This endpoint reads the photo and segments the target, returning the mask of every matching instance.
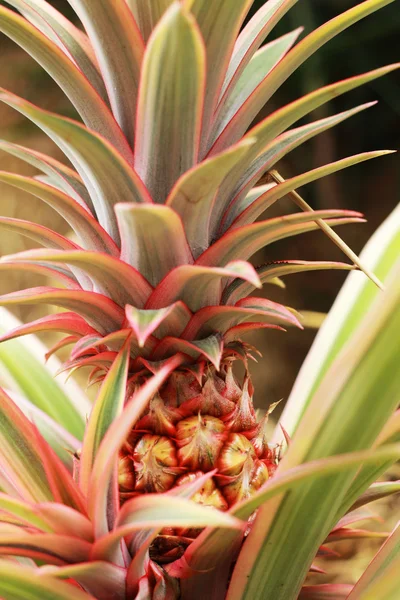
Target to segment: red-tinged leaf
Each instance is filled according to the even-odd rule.
[[[240,280],[244,280],[251,289],[255,289],[261,285],[257,274],[251,264],[240,260],[229,262],[224,268],[219,268],[195,265],[187,265],[178,267],[171,271],[157,286],[148,300],[146,307],[155,308],[165,306],[180,298],[192,311],[196,311],[205,306],[219,304],[221,299],[222,287],[223,280],[235,278]]]
[[[353,586],[349,584],[318,584],[320,585],[308,586],[303,586],[299,596],[299,600],[343,600],[347,599],[349,594],[353,588]]]
[[[174,0],[153,0],[149,3],[148,0],[126,0],[132,12],[142,34],[144,41],[147,42],[154,28],[164,13]]]
[[[127,139],[132,147],[134,135],[136,99],[138,92],[140,69],[144,51],[144,43],[133,16],[126,3],[119,0],[97,0],[95,4],[90,0],[68,0],[84,25],[95,52],[97,59],[108,94],[113,113]]]
[[[40,513],[37,508],[28,503],[10,496],[6,494],[0,493],[0,511],[1,509],[0,521],[4,521],[4,513],[15,518],[17,523],[22,523],[38,529],[44,532],[51,532],[55,530],[53,528],[48,522]]]
[[[66,505],[53,502],[39,504],[35,507],[39,516],[43,517],[52,528],[53,532],[76,537],[83,539],[89,542],[93,541],[93,529],[89,520],[81,513]]]
[[[109,299],[97,293],[85,291],[65,290],[59,290],[55,288],[47,287],[39,287],[6,294],[0,297],[0,305],[50,304],[72,310],[84,317],[87,322],[92,325],[101,333],[120,328],[124,318],[124,314],[122,309]]]
[[[372,531],[368,530],[351,528],[342,528],[340,529],[336,529],[326,538],[325,543],[330,543],[350,539],[386,539],[390,533],[384,532]]]
[[[152,287],[138,271],[123,261],[103,253],[77,250],[72,252],[43,250],[31,250],[8,256],[7,260],[15,261],[19,260],[53,264],[66,264],[80,269],[94,281],[95,291],[110,298],[117,304],[123,307],[128,303],[133,303],[139,306],[143,306],[152,291]]]
[[[151,202],[147,190],[131,165],[120,152],[118,146],[110,144],[105,138],[77,122],[43,110],[7,91],[0,89],[0,100],[24,115],[37,125],[57,144],[70,160],[82,178],[92,200],[99,223],[109,233],[116,243],[120,242],[113,207],[122,198],[127,202]]]
[[[368,509],[354,510],[349,512],[341,518],[338,522],[332,529],[332,531],[343,528],[358,522],[366,520],[370,520],[374,519],[376,520],[380,520],[379,516],[373,513]]]
[[[218,188],[226,177],[235,166],[246,154],[253,144],[253,140],[249,139],[228,149],[224,152],[202,162],[183,174],[173,187],[166,201],[167,205],[180,215],[190,247],[195,258],[208,247],[209,237],[210,221]]]
[[[84,208],[75,200],[60,190],[32,178],[6,172],[0,171],[0,182],[6,183],[35,196],[39,198],[54,209],[62,216],[75,232],[78,238],[79,242],[84,248],[94,250],[98,252],[106,252],[114,255],[118,255],[118,249],[114,242],[101,226],[91,215],[88,210]]]
[[[122,349],[115,359],[103,383],[95,403],[87,426],[82,449],[82,453],[80,463],[80,485],[86,496],[90,488],[89,483],[94,462],[101,443],[109,428],[113,422],[121,414],[125,400],[129,358],[129,340],[127,340]],[[107,495],[107,487],[103,491],[104,495]]]
[[[67,583],[61,582],[50,576],[40,576],[39,571],[35,568],[15,564],[9,560],[5,561],[3,559],[0,563],[0,593],[4,600],[38,600],[96,600],[95,597]]]
[[[138,496],[126,502],[120,510],[115,529],[106,536],[96,542],[93,552],[94,556],[107,558],[114,556],[115,548],[121,539],[135,531],[152,528],[173,527],[201,527],[210,526],[242,530],[245,525],[243,521],[232,517],[227,513],[208,507],[203,506],[187,499],[165,494],[147,494],[143,496]]]
[[[153,355],[153,360],[161,360],[181,352],[195,359],[204,356],[219,370],[221,360],[223,351],[223,343],[221,335],[212,335],[204,339],[189,341],[173,337],[165,337],[155,348]]]
[[[243,197],[250,201],[254,198],[252,189],[264,174],[272,169],[278,161],[290,152],[315,136],[337,125],[343,121],[376,104],[376,102],[370,102],[338,114],[292,129],[272,138],[258,153],[254,153],[252,148],[253,157],[243,159],[239,168],[231,172],[230,177],[224,180],[215,203],[215,214],[213,218],[214,226],[212,232],[213,238],[218,238],[226,229],[230,223],[230,215],[226,212],[229,207],[241,202]],[[265,192],[270,188],[264,188]],[[273,183],[269,185],[273,187]]]
[[[262,329],[273,329],[281,331],[285,331],[285,329],[280,326],[266,323],[256,322],[248,322],[235,326],[231,328],[225,333],[223,337],[224,343],[226,345],[234,341],[242,339],[243,334],[253,331],[259,331]]]
[[[193,260],[186,238],[182,223],[178,215],[169,207],[157,205],[117,204],[116,211],[121,239],[121,260],[131,265],[136,269],[153,285],[157,285],[161,279],[176,267],[182,264],[191,264]]]
[[[206,0],[184,0],[183,5],[194,15],[206,47],[207,81],[204,111],[203,130],[203,153],[206,149],[208,133],[223,84],[226,72],[236,39],[244,20],[252,4],[252,0],[226,0],[222,3],[210,2]]]
[[[89,560],[91,545],[87,542],[78,538],[56,534],[29,533],[24,531],[19,527],[11,527],[8,525],[0,524],[0,555],[24,556],[35,559],[44,560],[50,564],[60,565],[64,563],[75,563],[84,562]]]
[[[304,185],[341,170],[368,160],[392,153],[392,151],[378,151],[374,152],[368,152],[349,157],[317,168],[305,173],[279,183],[259,196],[256,200],[248,202],[247,197],[232,204],[229,212],[224,219],[224,223],[227,228],[231,223],[231,228],[236,228],[254,222],[268,208],[278,200],[282,198],[288,193]]]
[[[334,225],[345,224],[349,222],[360,222],[361,213],[352,211],[334,210],[299,213],[278,217],[232,230],[228,230],[223,236],[197,259],[196,264],[211,266],[217,266],[239,258],[246,260],[260,249],[283,238],[314,230],[319,226],[316,220],[328,219],[327,224]]]
[[[95,330],[89,326],[83,318],[72,312],[66,312],[64,313],[48,315],[44,317],[31,322],[25,325],[22,325],[1,336],[0,341],[1,342],[25,335],[47,331],[54,331],[83,336],[91,334],[98,334]]]
[[[107,496],[104,490],[108,490],[112,479],[118,454],[131,430],[142,414],[151,399],[169,375],[181,363],[181,357],[175,357],[165,363],[156,374],[143,385],[139,389],[133,396],[117,419],[112,422],[97,451],[91,473],[88,487],[89,497],[89,512],[94,524],[96,536],[102,535],[106,532],[105,523],[107,519]]]
[[[118,352],[122,347],[129,336],[131,336],[130,343],[130,353],[131,357],[136,357],[139,353],[144,356],[148,355],[156,343],[156,339],[152,337],[148,338],[143,348],[139,348],[136,340],[132,338],[132,330],[129,328],[125,328],[111,333],[92,342],[91,349],[95,349],[104,346]],[[70,357],[79,357],[80,348],[84,353],[84,348],[77,345],[76,352],[73,350]]]
[[[268,323],[277,324],[287,324],[296,326],[302,328],[299,322],[292,312],[285,307],[266,299],[253,297],[242,300],[240,305],[234,306],[217,306],[204,308],[197,312],[192,318],[182,335],[183,339],[191,340],[217,332],[224,333],[233,327],[247,321],[254,321],[254,318],[265,319]]]
[[[301,27],[265,45],[259,50],[254,55],[235,84],[225,96],[220,101],[217,112],[214,118],[214,123],[211,136],[213,140],[217,139],[219,134],[224,130],[234,116],[242,107],[272,70],[288,52],[304,29]]]
[[[86,512],[86,502],[81,492],[71,474],[51,447],[42,437],[35,426],[34,433],[36,440],[36,448],[41,459],[48,483],[51,489],[54,500],[67,506],[78,510],[81,512]]]
[[[179,334],[184,329],[192,314],[182,302],[177,302],[165,308],[157,309],[139,309],[131,305],[126,306],[126,316],[129,324],[132,328],[138,340],[139,347],[143,347],[151,334],[155,333],[156,337],[163,337],[173,332]]]
[[[398,522],[392,532],[376,554],[358,581],[349,595],[347,600],[357,600],[363,598],[370,600],[377,596],[375,595],[379,587],[380,582],[384,582],[387,577],[397,583],[397,577],[398,571],[395,564],[399,562],[398,558],[400,550],[400,522]],[[396,572],[396,581],[392,578]],[[392,569],[392,577],[389,576]],[[389,598],[395,598],[395,594]]]
[[[205,88],[205,51],[203,41],[194,18],[184,7],[184,3],[174,2],[164,14],[155,29],[146,47],[142,68],[137,111],[135,149],[135,168],[149,190],[154,202],[163,203],[179,177],[196,164],[198,157],[203,109],[203,100]]]
[[[53,184],[61,189],[83,206],[89,209],[93,212],[93,205],[85,187],[80,177],[74,170],[51,157],[36,151],[4,140],[0,140],[0,150],[4,151],[22,160],[38,169],[47,175]]]
[[[244,133],[258,113],[279,87],[293,72],[302,63],[325,43],[348,27],[384,5],[388,4],[394,0],[368,0],[326,23],[311,33],[292,49],[282,61],[275,67],[258,87],[247,101],[235,115],[217,141],[213,149],[222,148],[238,140]],[[304,115],[298,115],[297,119]]]
[[[79,290],[80,288],[79,284],[71,276],[67,275],[67,271],[65,270],[54,269],[40,264],[34,264],[27,262],[12,262],[7,256],[0,259],[0,270],[12,272],[19,271],[26,271],[43,277],[57,280],[64,288]]]
[[[0,227],[2,230],[6,230],[23,235],[33,240],[43,246],[50,248],[66,250],[72,250],[79,249],[79,246],[78,246],[63,236],[43,226],[24,220],[7,217],[0,217]]]
[[[53,500],[53,496],[40,455],[36,446],[36,437],[34,427],[0,387],[0,458],[1,470],[23,499],[34,502]]]
[[[97,600],[125,600],[126,596],[125,592],[126,584],[125,580],[126,576],[126,570],[113,564],[102,561],[91,561],[93,562],[60,567],[52,566],[43,566],[38,571],[38,575],[41,579],[44,576],[50,576],[56,579],[73,579],[82,585],[85,589],[89,589],[95,596]]]
[[[221,94],[221,103],[234,85],[251,59],[255,52],[260,46],[269,33],[284,15],[298,0],[267,0],[243,28],[236,41],[226,74]]]
[[[106,138],[120,151],[129,157],[131,153],[129,147],[110,110],[74,62],[52,41],[26,20],[16,13],[0,6],[0,30],[22,47],[43,67],[62,89],[74,105],[87,127],[97,132]]]
[[[107,103],[108,99],[104,84],[98,69],[95,56],[91,45],[85,33],[79,29],[45,0],[7,0],[8,3],[18,9],[24,17],[45,35],[55,43],[73,60],[96,90],[103,100]]]
[[[257,273],[262,284],[271,283],[277,278],[291,274],[317,270],[351,270],[355,269],[354,265],[339,262],[319,261],[278,261],[257,268]],[[229,305],[234,305],[242,298],[246,297],[254,291],[255,287],[246,281],[235,280],[225,289],[222,298],[222,302]]]
[[[384,482],[378,482],[371,485],[358,499],[353,505],[350,509],[350,511],[356,510],[360,507],[370,503],[374,501],[400,492],[400,481],[386,481]]]

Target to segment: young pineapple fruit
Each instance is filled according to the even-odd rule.
[[[92,366],[91,382],[102,381],[122,346],[130,344],[128,399],[170,356],[179,356],[178,368],[154,397],[130,434],[120,458],[119,477],[121,501],[138,494],[167,491],[211,471],[215,474],[195,496],[197,502],[225,510],[260,488],[276,468],[277,450],[268,446],[265,417],[258,423],[253,405],[253,389],[246,367],[251,350],[242,339],[246,332],[258,328],[301,326],[293,310],[254,294],[256,289],[290,273],[327,268],[350,269],[359,261],[331,230],[331,226],[361,221],[361,214],[343,210],[313,210],[296,197],[303,211],[260,221],[266,209],[300,185],[383,153],[377,152],[350,157],[281,182],[256,184],[288,151],[371,105],[366,105],[294,129],[287,128],[331,98],[391,71],[390,66],[322,88],[272,113],[246,133],[256,115],[284,80],[323,42],[379,7],[375,0],[350,10],[345,18],[335,19],[294,46],[301,28],[262,46],[264,39],[296,0],[269,0],[246,25],[251,0],[163,0],[68,0],[84,27],[84,33],[43,0],[7,0],[21,14],[0,6],[0,29],[27,50],[61,86],[84,123],[47,112],[2,89],[0,99],[36,123],[59,146],[74,167],[70,167],[36,151],[2,140],[0,148],[37,167],[43,174],[38,178],[0,172],[0,180],[36,196],[62,214],[74,233],[72,240],[33,222],[1,217],[0,226],[29,237],[45,248],[2,258],[2,269],[24,269],[52,279],[53,284],[2,295],[1,305],[50,304],[65,309],[11,331],[3,340],[33,332],[60,331],[67,335],[53,350],[72,345],[67,370]],[[313,230],[322,227],[349,255],[353,264],[295,261],[268,263],[255,269],[247,260],[258,250],[282,238]],[[176,557],[197,532],[165,530],[154,543],[153,554],[161,563]],[[240,385],[232,372],[235,359],[245,362],[245,381]]]

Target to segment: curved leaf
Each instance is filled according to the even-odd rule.
[[[268,283],[272,283],[274,279],[291,274],[317,270],[337,270],[351,270],[355,269],[354,265],[337,262],[321,261],[278,261],[257,268],[256,272],[259,277],[262,284]],[[248,282],[237,279],[230,284],[224,291],[221,301],[225,304],[233,305],[241,299],[246,297],[255,290],[255,286]]]
[[[266,319],[268,323],[287,323],[301,328],[300,323],[290,310],[279,304],[263,298],[250,297],[242,300],[235,306],[217,306],[207,307],[200,310],[194,315],[182,334],[182,338],[186,340],[192,340],[198,337],[200,338],[215,332],[223,333],[232,327],[246,321],[254,320],[255,317],[262,319]]]
[[[153,289],[140,273],[128,264],[116,258],[103,253],[77,250],[70,252],[66,251],[32,250],[9,256],[5,259],[15,263],[19,261],[55,264],[67,264],[80,269],[90,277],[95,282],[95,291],[110,298],[122,307],[131,302],[139,306],[143,306]]]
[[[194,19],[183,7],[182,3],[174,2],[164,14],[154,31],[147,45],[142,68],[137,112],[135,150],[135,167],[150,192],[154,202],[163,203],[176,181],[197,162],[199,147],[205,83],[205,60],[203,43]]]
[[[164,13],[173,2],[175,0],[153,0],[150,2],[147,0],[125,0],[130,8],[139,27],[145,42],[147,42],[150,35],[158,22]]]
[[[212,151],[219,150],[238,140],[244,133],[261,109],[285,80],[309,57],[328,41],[361,19],[394,1],[395,0],[367,0],[332,19],[312,32],[291,50],[287,55],[269,74],[234,116],[219,137]],[[315,94],[322,91],[318,90]]]
[[[0,228],[4,230],[8,230],[14,233],[15,232],[25,236],[46,247],[63,250],[74,250],[80,248],[68,239],[52,230],[40,225],[38,225],[29,221],[7,217],[0,217]]]
[[[141,63],[144,51],[144,44],[139,31],[126,2],[118,0],[87,0],[68,0],[84,25],[94,50],[108,94],[113,113],[128,141],[133,145],[136,101]]]
[[[248,139],[207,160],[200,163],[181,176],[172,189],[166,201],[166,205],[171,207],[181,217],[189,244],[195,258],[208,247],[210,232],[210,221],[213,217],[213,207],[218,189],[225,178],[242,158],[253,144],[253,140]]]
[[[74,231],[83,247],[101,252],[108,252],[115,255],[119,252],[113,241],[104,230],[85,208],[84,208],[75,200],[63,192],[53,187],[32,178],[2,171],[0,171],[0,181],[8,184],[34,195],[42,200],[53,208],[64,218]]]
[[[4,306],[11,305],[38,304],[50,304],[75,311],[86,319],[88,323],[93,325],[96,329],[103,333],[120,328],[124,315],[123,310],[112,301],[98,293],[86,291],[66,290],[59,290],[55,288],[47,287],[38,287],[25,290],[14,292],[0,296],[0,305]]]
[[[96,600],[93,596],[66,583],[58,581],[51,577],[39,577],[36,569],[16,564],[10,561],[0,561],[0,592],[5,600],[38,600]]]
[[[261,284],[256,272],[250,263],[237,260],[229,263],[223,268],[188,265],[178,267],[172,270],[157,286],[148,300],[146,306],[148,308],[158,308],[180,299],[194,312],[205,306],[220,303],[222,283],[224,279],[238,278],[244,280],[251,289],[260,288]]]
[[[134,170],[119,152],[117,146],[113,146],[104,138],[75,121],[43,110],[7,91],[0,89],[0,100],[22,113],[41,128],[60,148],[72,162],[85,183],[94,205],[99,222],[117,243],[119,242],[113,206],[122,199],[125,201],[150,202],[147,190]]]
[[[12,155],[30,164],[44,173],[50,178],[50,183],[62,190],[81,204],[92,211],[93,207],[91,200],[85,187],[79,175],[72,169],[51,157],[39,152],[33,150],[4,140],[0,140],[0,150]]]
[[[183,302],[179,301],[164,308],[156,309],[139,309],[128,305],[126,308],[126,315],[128,323],[132,328],[138,340],[139,347],[143,347],[148,339],[154,332],[156,336],[163,337],[171,333],[179,334],[183,330],[190,318],[191,313]]]
[[[6,2],[19,10],[23,16],[62,49],[76,64],[92,85],[104,101],[108,102],[107,94],[105,89],[104,84],[98,69],[93,51],[87,36],[51,5],[44,0],[6,0]]]
[[[317,220],[328,219],[327,224],[334,225],[345,224],[349,222],[360,222],[361,214],[353,211],[335,210],[298,213],[274,218],[242,227],[238,229],[229,230],[196,260],[197,265],[217,266],[239,258],[246,260],[258,250],[278,240],[318,228]]]
[[[111,142],[124,156],[129,157],[130,153],[129,147],[122,133],[107,106],[74,62],[52,41],[18,14],[4,7],[0,7],[0,30],[22,47],[45,69],[63,90],[69,98],[88,127],[99,133]]]
[[[225,79],[221,93],[220,103],[224,103],[224,98],[235,84],[250,60],[268,34],[284,15],[299,0],[267,0],[243,28],[236,41],[226,74]]]
[[[193,260],[186,238],[184,229],[180,218],[171,208],[159,205],[143,206],[132,204],[117,204],[116,211],[121,239],[121,260],[133,266],[138,271],[154,286],[173,269],[182,264],[191,264]]]

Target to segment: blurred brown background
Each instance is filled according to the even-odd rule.
[[[399,147],[400,131],[400,76],[394,73],[339,98],[310,115],[313,120],[342,111],[370,100],[379,99],[378,105],[354,117],[291,153],[277,167],[284,176],[289,177],[334,160],[363,151]],[[303,65],[284,85],[265,108],[260,116],[264,116],[274,109],[322,85],[393,62],[400,61],[400,2],[397,1],[354,26],[329,43]],[[399,201],[400,178],[398,157],[393,155],[353,167],[300,190],[301,194],[316,208],[351,208],[363,212],[368,220],[368,224],[347,226],[339,232],[355,251],[359,252],[369,237]],[[295,377],[315,334],[313,330],[300,331],[290,330],[286,334],[270,331],[254,335],[251,341],[263,350],[264,358],[253,369],[259,406],[265,406],[281,398],[287,398]],[[47,109],[74,117],[73,109],[54,83],[34,61],[5,37],[0,36],[0,85]],[[286,291],[270,286],[263,292],[269,297],[301,309],[323,312],[328,311],[345,277],[339,272],[319,272],[288,277]],[[283,241],[254,258],[256,263],[277,259],[342,260],[343,256],[319,231]],[[357,4],[356,0],[300,0],[269,37],[268,41],[301,25],[305,26],[305,34],[342,11]],[[0,186],[0,214],[34,220],[63,232],[67,229],[61,219],[33,197],[21,194],[6,186]],[[7,107],[0,105],[1,137],[62,158],[60,152],[35,126]],[[15,252],[31,247],[27,239],[0,233],[0,254]],[[0,288],[1,293],[25,287],[29,276],[18,273],[11,277],[2,277]],[[16,159],[1,154],[0,169],[30,174],[34,171]],[[27,307],[17,313],[25,319],[40,316],[43,310]],[[53,0],[52,4],[69,16],[73,14],[66,0]],[[294,210],[292,203],[285,198],[276,209],[280,213]],[[256,0],[252,12],[263,4],[263,0]]]

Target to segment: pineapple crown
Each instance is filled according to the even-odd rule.
[[[52,304],[68,311],[48,316],[9,332],[3,340],[28,333],[52,330],[68,334],[54,349],[73,343],[68,369],[90,364],[99,378],[109,368],[125,341],[130,340],[131,370],[139,373],[180,352],[182,363],[212,362],[218,370],[223,356],[246,356],[240,339],[247,330],[262,327],[301,326],[295,313],[283,305],[249,295],[266,283],[282,284],[280,276],[307,270],[362,268],[376,281],[333,230],[331,226],[362,221],[360,213],[343,210],[315,211],[295,193],[291,196],[302,211],[266,220],[258,220],[271,205],[303,184],[386,152],[370,152],[353,156],[285,180],[274,171],[271,183],[256,184],[283,156],[312,137],[371,106],[371,102],[318,121],[290,129],[294,123],[330,99],[392,71],[396,64],[323,87],[270,114],[246,133],[262,106],[299,65],[323,44],[344,29],[389,1],[368,0],[320,27],[294,46],[301,28],[262,46],[266,37],[296,0],[270,0],[244,25],[252,0],[227,0],[215,4],[204,0],[111,1],[69,0],[85,29],[84,33],[43,0],[9,0],[22,15],[0,6],[0,29],[30,53],[48,71],[70,99],[83,123],[42,110],[8,91],[0,90],[0,99],[33,121],[57,144],[71,162],[73,169],[44,154],[2,140],[0,148],[37,167],[43,174],[33,178],[0,171],[0,180],[36,196],[56,210],[74,231],[76,242],[40,225],[19,219],[0,217],[0,227],[27,236],[45,248],[3,257],[0,269],[23,269],[49,277],[62,287],[43,286],[7,294],[0,298],[1,305]],[[350,257],[352,264],[325,262],[285,261],[254,267],[247,261],[255,252],[279,239],[320,228]]]

